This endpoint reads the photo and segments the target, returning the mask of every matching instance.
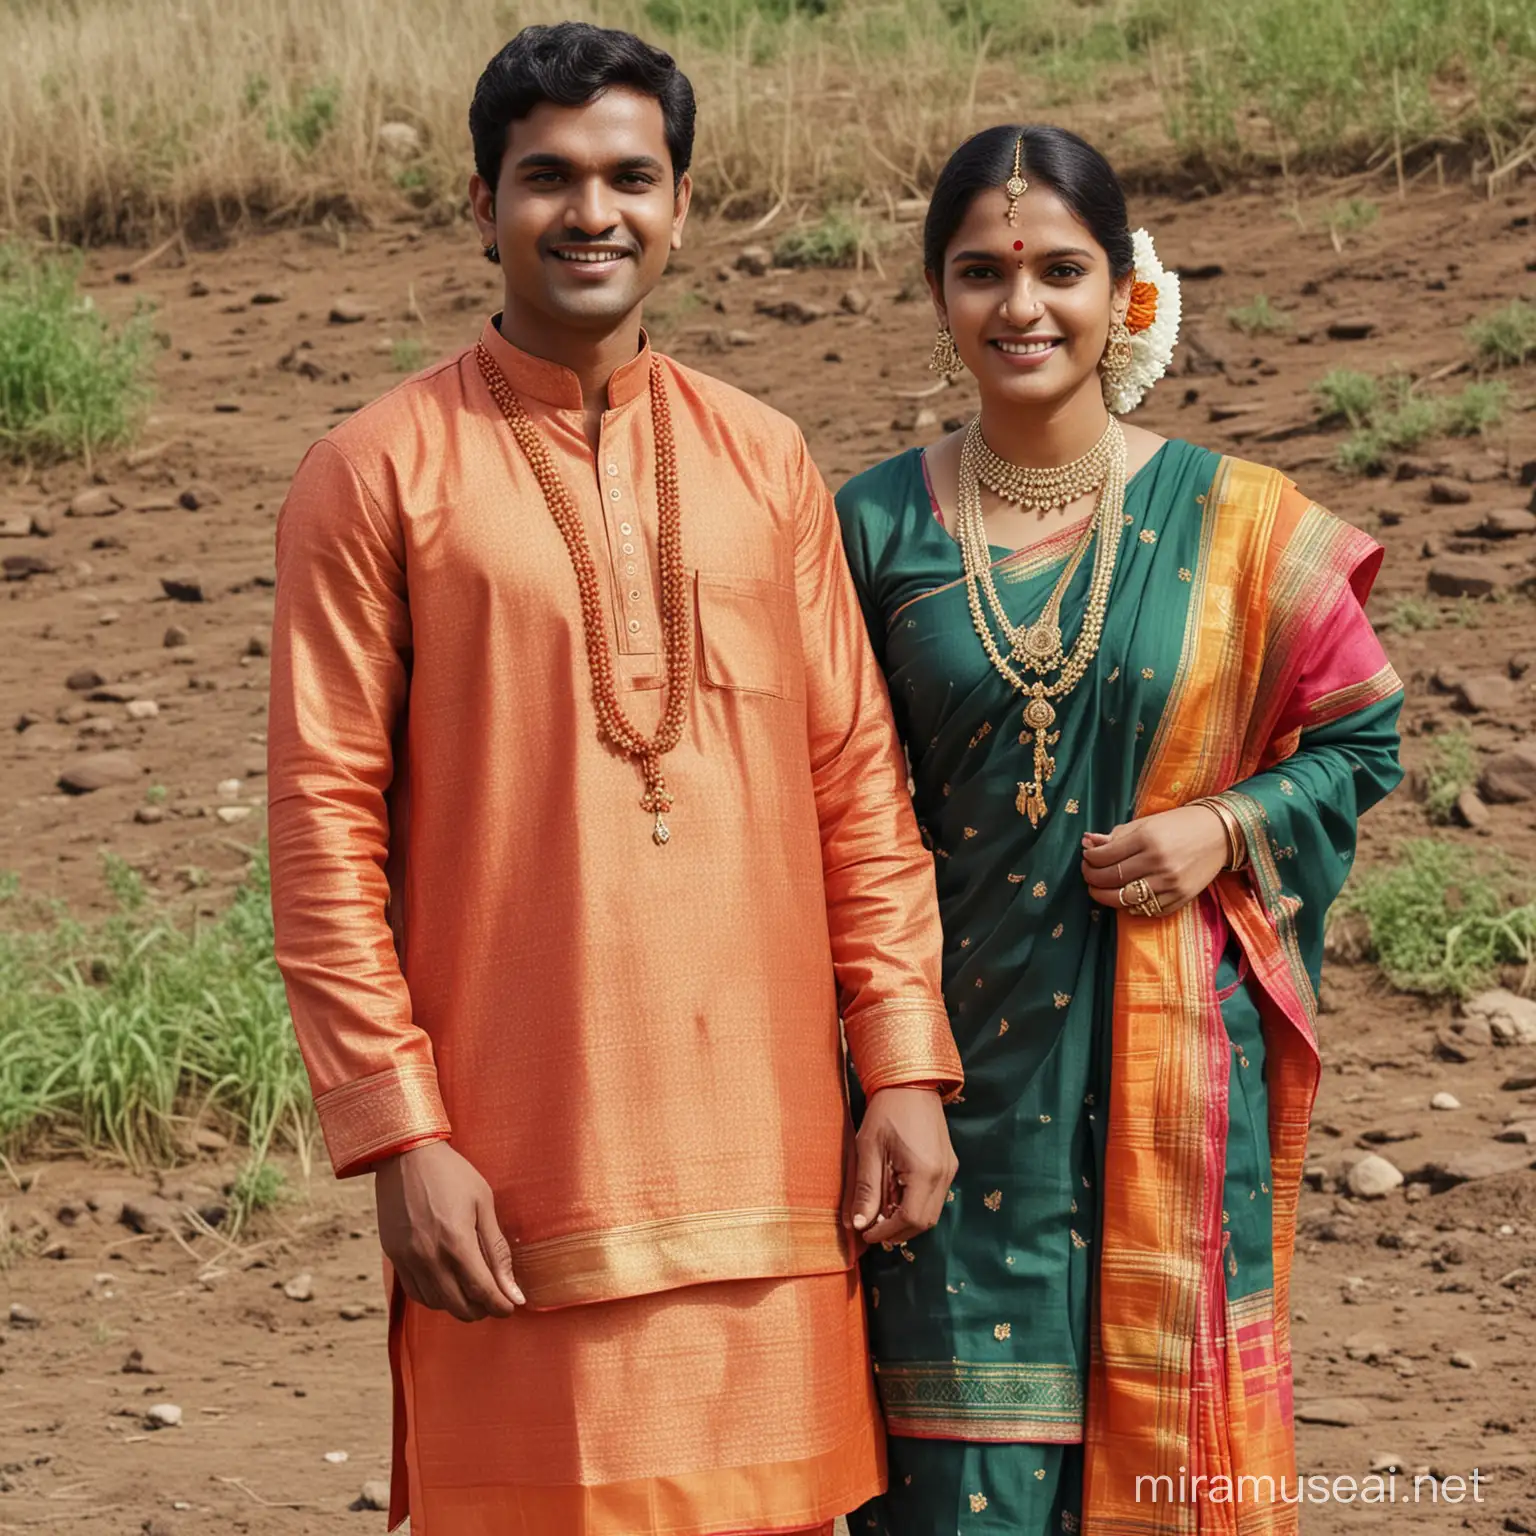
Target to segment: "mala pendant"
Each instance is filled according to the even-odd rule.
[[[1059,733],[1050,736],[1049,729],[1056,719],[1054,707],[1037,691],[1025,706],[1023,717],[1027,730],[1020,742],[1032,737],[1034,749],[1034,779],[1019,783],[1015,806],[1019,814],[1028,816],[1032,826],[1037,827],[1049,811],[1042,791],[1053,776],[1056,763],[1047,748],[1059,739]]]
[[[670,840],[670,831],[663,817],[662,811],[658,809],[655,813],[655,819],[653,831],[653,840],[658,847],[664,847]]]

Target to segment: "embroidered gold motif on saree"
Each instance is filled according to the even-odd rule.
[[[969,747],[974,749],[992,733],[992,725],[985,721],[975,734],[970,738]]]
[[[994,1336],[999,1342],[1008,1340],[1011,1336],[1011,1324],[1007,1323],[1000,1323],[994,1326]]]
[[[1109,674],[1106,681],[1110,683],[1114,683],[1119,679],[1121,670],[1117,664]]]
[[[1042,1468],[1035,1470],[1034,1476],[1035,1476],[1037,1480],[1044,1480],[1046,1476],[1046,1471]]]
[[[1178,572],[1179,579],[1184,582],[1192,582],[1192,571],[1187,568],[1181,567]]]
[[[1072,995],[1058,991],[1054,993],[1054,1002],[1055,1006],[1058,1010],[1067,1008],[1070,1004]]]
[[[980,1513],[986,1510],[988,1506],[988,1501],[984,1494],[978,1492],[970,1494],[969,1499],[970,1508],[972,1513]]]
[[[1151,529],[1142,529],[1139,535],[1140,542],[1146,545],[1154,545],[1157,541],[1157,533]]]
[[[975,838],[978,834],[978,829],[971,827],[965,827],[963,830],[963,836],[968,840]]]
[[[1078,1249],[1084,1249],[1088,1246],[1088,1242],[1073,1229],[1069,1229],[1072,1242],[1074,1247]]]
[[[1079,813],[1080,805],[1076,799],[1066,801],[1065,810],[1068,815],[1075,815]]]
[[[1033,897],[1037,899],[1044,899],[1048,893],[1048,888],[1045,882],[1041,881],[1036,883],[1032,890]]]
[[[1000,1209],[1003,1197],[1001,1189],[995,1189],[984,1196],[983,1201],[984,1206],[990,1211],[995,1212]]]
[[[1152,681],[1155,677],[1155,672],[1153,668],[1147,667],[1141,670],[1141,676],[1143,680]]]
[[[1052,931],[1051,937],[1054,939],[1060,939],[1064,933],[1064,924],[1058,924]]]
[[[998,1033],[1000,1037],[1009,1033],[1010,1025],[1006,1019],[1002,1019],[999,1024]]]
[[[1052,1118],[1049,1114],[1043,1113],[1039,1115],[1039,1122],[1043,1124],[1047,1124],[1051,1123]]]
[[[1007,877],[1009,882],[1016,885],[1024,883],[1026,876],[1021,874],[1009,873]]]

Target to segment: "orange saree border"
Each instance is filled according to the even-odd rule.
[[[1160,921],[1122,916],[1118,929],[1105,1204],[1085,1433],[1084,1536],[1289,1536],[1297,1530],[1297,1510],[1282,1503],[1156,1502],[1139,1497],[1139,1489],[1183,1486],[1181,1476],[1294,1479],[1288,1297],[1302,1159],[1319,1070],[1314,1028],[1315,1001],[1268,853],[1268,835],[1252,823],[1257,803],[1233,795],[1254,852],[1254,877],[1223,875],[1207,900]],[[1144,817],[1223,790],[1294,751],[1300,733],[1275,741],[1280,712],[1299,674],[1309,633],[1352,583],[1368,587],[1380,554],[1371,539],[1318,509],[1275,470],[1223,458],[1208,494],[1178,676],[1147,757],[1134,814]],[[1274,1292],[1228,1310],[1221,1266],[1221,1207],[1230,1061],[1215,991],[1215,902],[1242,945],[1263,995],[1272,1142]]]

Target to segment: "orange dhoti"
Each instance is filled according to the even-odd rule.
[[[471,1324],[407,1303],[400,1335],[400,1377],[413,1536],[631,1536],[640,1531],[682,1536],[774,1536],[832,1530],[828,1522],[885,1488],[884,1444],[870,1378],[857,1273],[700,1285],[641,1297]]]

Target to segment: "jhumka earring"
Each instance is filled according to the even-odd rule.
[[[486,259],[492,263],[499,264],[499,251],[497,243],[494,241],[484,248],[483,253]]]
[[[1010,201],[1007,213],[1007,222],[1011,225],[1016,224],[1018,202],[1030,187],[1022,172],[1022,135],[1020,135],[1015,145],[1012,173],[1004,186],[1004,190]]]
[[[952,332],[946,327],[939,330],[928,366],[930,371],[947,381],[959,375],[965,368],[956,346]]]
[[[1099,367],[1104,383],[1111,387],[1119,387],[1127,381],[1134,361],[1131,334],[1124,320],[1117,318],[1110,325],[1107,344]]]

